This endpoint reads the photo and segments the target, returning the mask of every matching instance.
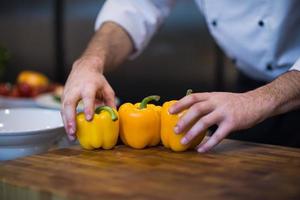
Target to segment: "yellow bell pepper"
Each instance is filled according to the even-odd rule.
[[[119,110],[120,120],[120,133],[121,139],[123,143],[133,148],[140,149],[144,148],[148,146],[153,146],[157,145],[160,141],[160,114],[161,108],[160,106],[156,106],[152,104],[148,104],[148,102],[153,100],[158,101],[161,97],[153,95],[148,97],[144,98],[141,103],[132,104],[130,103],[126,103],[120,106]]]
[[[97,108],[93,117],[92,121],[86,121],[84,113],[79,113],[76,118],[77,124],[77,129],[76,134],[80,144],[82,148],[90,150],[99,148],[108,149],[112,149],[116,144],[118,139],[119,133],[119,124],[118,115],[117,111],[107,106],[102,106]]]
[[[201,133],[189,143],[185,145],[181,144],[181,140],[184,136],[186,133],[184,132],[177,134],[174,132],[174,128],[176,125],[179,119],[185,114],[186,110],[178,114],[173,115],[169,113],[169,109],[173,104],[177,102],[177,100],[173,100],[171,101],[165,102],[162,107],[161,114],[161,139],[164,146],[165,147],[177,152],[184,151],[188,149],[194,149],[203,139],[206,134],[206,131],[205,131]],[[188,89],[187,95],[191,93],[193,91],[189,90]]]

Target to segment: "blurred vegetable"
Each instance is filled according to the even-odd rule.
[[[33,93],[33,89],[30,85],[26,83],[21,83],[23,84],[18,84],[17,86],[19,93],[20,96],[23,97],[29,97],[33,96],[32,93]]]
[[[0,95],[4,96],[8,96],[10,94],[12,89],[12,85],[9,83],[0,83]]]
[[[13,97],[17,98],[22,97],[30,98],[35,97],[43,93],[52,92],[56,95],[57,95],[57,100],[60,101],[60,98],[63,90],[63,86],[59,84],[55,83],[50,83],[49,79],[43,74],[38,72],[25,70],[19,73],[16,84],[4,83],[0,83],[0,95],[5,96]]]
[[[25,83],[32,87],[36,88],[47,87],[49,85],[49,81],[47,77],[43,74],[38,72],[26,70],[20,73],[17,78],[17,83],[19,84],[23,84]]]
[[[54,94],[53,96],[53,100],[57,102],[61,103],[61,97]]]
[[[62,86],[58,86],[54,89],[53,94],[53,99],[58,102],[60,103],[61,102],[61,98],[63,93],[64,87]]]

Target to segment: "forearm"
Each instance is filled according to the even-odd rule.
[[[265,118],[269,117],[284,113],[296,109],[300,107],[300,71],[290,71],[280,76],[276,79],[270,83],[255,90],[248,92],[257,98],[262,105],[266,105],[267,109]]]
[[[133,50],[133,44],[129,36],[125,30],[121,27],[115,23],[111,22],[107,22],[102,25],[102,27],[98,29],[89,43],[87,47],[82,56],[83,57],[88,57],[92,59],[96,62],[99,62],[98,66],[100,71],[108,70],[121,64],[128,56]]]

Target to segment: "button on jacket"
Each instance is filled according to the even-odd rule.
[[[238,68],[249,76],[257,80],[269,81],[289,70],[300,70],[300,0],[249,0],[245,1],[233,0],[195,0],[195,1],[205,18],[210,31],[216,41],[224,51],[228,57],[235,60]],[[120,25],[128,32],[134,43],[135,51],[131,57],[132,58],[140,54],[164,20],[170,12],[176,1],[172,0],[107,0],[98,15],[94,29],[98,29],[105,21],[112,21]]]

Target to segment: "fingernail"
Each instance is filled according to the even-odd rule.
[[[174,127],[174,131],[177,135],[180,131],[178,126],[177,126]]]
[[[170,108],[168,109],[170,110],[168,110],[170,114],[173,114],[174,110],[172,107]]]
[[[90,121],[92,118],[91,110],[89,108],[85,108],[84,112],[85,116],[85,119],[88,121]]]
[[[68,133],[72,135],[75,134],[75,129],[72,127],[71,126],[68,130]]]
[[[69,135],[70,134],[74,134],[75,133],[75,129],[73,123],[74,122],[68,122],[67,127]]]
[[[183,144],[184,145],[188,143],[188,141],[184,136],[181,140],[181,144]]]
[[[75,136],[71,135],[68,135],[68,139],[71,141],[74,141],[75,140]]]
[[[92,115],[90,114],[86,114],[86,120],[90,121],[92,119]]]
[[[202,153],[206,152],[203,150],[205,149],[200,148],[199,149],[198,147],[197,152]]]

